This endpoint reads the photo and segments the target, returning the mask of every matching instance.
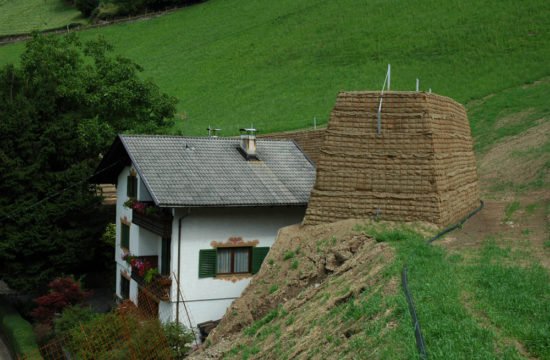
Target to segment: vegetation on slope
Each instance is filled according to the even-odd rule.
[[[256,2],[248,0],[214,0],[159,18],[86,31],[81,35],[86,39],[102,35],[112,41],[119,52],[135,60],[145,68],[144,76],[153,78],[164,91],[179,98],[178,110],[184,120],[176,124],[176,129],[186,134],[205,134],[204,128],[209,124],[223,128],[222,135],[234,135],[239,127],[253,125],[265,132],[311,127],[313,118],[317,117],[318,124],[326,123],[338,90],[379,89],[383,81],[387,64],[392,63],[392,89],[413,91],[416,77],[421,78],[421,88],[450,96],[462,103],[550,75],[550,68],[545,66],[550,55],[550,25],[546,16],[550,6],[546,0],[531,0],[527,2],[486,0],[449,1],[419,0],[406,2],[379,0],[345,0],[337,2],[322,0],[284,0],[273,2]],[[22,44],[0,48],[0,62],[15,61]]]
[[[531,84],[511,88],[478,101],[473,102],[468,105],[472,131],[475,141],[475,147],[479,160],[479,167],[480,179],[483,191],[490,196],[503,192],[522,193],[529,191],[546,189],[550,180],[550,106],[547,100],[550,89],[550,78],[544,78]]]
[[[409,286],[413,295],[430,359],[482,358],[487,359],[550,358],[550,301],[550,276],[540,265],[519,266],[518,259],[528,260],[528,254],[504,247],[489,240],[476,255],[467,257],[440,247],[427,245],[424,238],[434,230],[416,224],[405,226],[391,223],[361,222],[349,220],[305,229],[285,228],[267,259],[267,263],[242,298],[235,302],[210,340],[212,346],[196,356],[200,358],[206,356],[241,359],[276,359],[335,358],[380,358],[384,359],[415,358],[417,353],[409,312],[399,285],[403,263],[408,265]]]
[[[81,15],[79,11],[60,0],[27,0],[23,1],[15,0],[0,0],[0,36],[27,33],[36,30],[45,30],[57,28],[73,23],[81,23],[86,21]]]

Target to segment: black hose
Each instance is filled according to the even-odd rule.
[[[424,338],[421,331],[420,323],[418,319],[412,296],[408,287],[407,269],[408,271],[407,265],[405,265],[402,271],[402,285],[403,289],[408,305],[409,311],[411,315],[413,327],[414,328],[417,348],[421,359],[426,360],[428,357]]]
[[[408,305],[411,316],[415,334],[417,348],[421,359],[426,360],[428,356],[424,337],[423,337],[418,317],[416,311],[412,295],[408,286],[408,268],[407,263],[403,266],[402,275],[402,286]],[[480,199],[480,206],[471,212],[457,223],[446,228],[425,242],[430,246],[432,242],[461,226],[470,218],[480,211],[484,206],[484,202]],[[414,256],[414,252],[411,256]]]
[[[451,231],[452,231],[461,226],[470,218],[476,214],[478,212],[484,207],[484,203],[481,199],[480,202],[480,206],[471,212],[465,217],[457,223],[446,228],[428,240],[427,239],[427,244],[430,244],[434,241],[440,238],[444,235]]]

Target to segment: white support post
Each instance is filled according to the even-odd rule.
[[[388,81],[387,79],[387,90],[390,91],[391,79],[391,64],[388,64],[387,77]]]

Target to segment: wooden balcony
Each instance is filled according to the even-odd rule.
[[[153,212],[148,208],[144,211],[139,211],[134,209],[132,212],[132,223],[144,228],[162,237],[167,238],[171,237],[172,229],[172,215],[165,213],[161,208],[155,208],[157,212]]]
[[[145,280],[144,277],[139,274],[138,270],[132,267],[131,278],[136,281],[141,291],[154,299],[158,301],[170,301],[170,293],[172,281],[169,276],[156,275],[148,284]],[[138,257],[138,259],[149,262],[152,268],[157,268],[158,260],[158,256],[145,256],[141,257]]]

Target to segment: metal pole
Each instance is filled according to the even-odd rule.
[[[387,86],[388,91],[390,91],[391,77],[391,64],[388,64],[387,79],[388,77],[388,88]]]
[[[417,78],[416,81],[416,92],[419,92],[419,78]]]
[[[381,131],[381,113],[379,110],[377,118],[377,135],[380,135]]]
[[[176,323],[180,324],[179,323],[179,294],[180,288],[179,277],[180,273],[181,255],[181,231],[182,221],[184,217],[185,216],[181,216],[179,219],[178,228],[178,255],[177,259],[178,263],[177,268],[178,275],[176,280],[178,296],[177,299],[178,300],[176,304]]]
[[[314,117],[314,130],[316,130],[316,117]]]

